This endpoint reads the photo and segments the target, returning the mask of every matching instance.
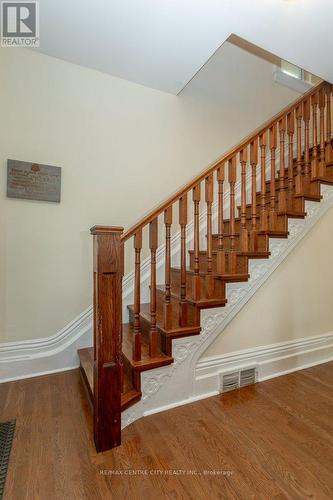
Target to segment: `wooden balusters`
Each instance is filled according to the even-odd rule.
[[[296,109],[297,134],[297,158],[296,162],[297,166],[297,172],[295,180],[295,195],[299,195],[303,193],[302,177],[302,107],[300,104]]]
[[[287,209],[287,194],[286,181],[285,158],[285,137],[286,123],[286,119],[284,116],[279,122],[279,129],[280,151],[280,159],[279,182],[278,207],[279,212],[285,212]]]
[[[201,194],[201,185],[199,182],[193,189],[194,216],[194,263],[193,268],[194,272],[193,281],[193,297],[195,300],[199,300],[201,295],[199,268],[200,249],[199,244],[200,237],[199,226],[199,213]]]
[[[237,265],[236,256],[236,239],[235,216],[235,194],[236,172],[236,155],[228,162],[228,176],[230,195],[230,243],[229,266],[229,273],[233,274],[236,273],[236,263]]]
[[[246,147],[240,151],[241,175],[241,222],[240,241],[240,245],[241,251],[246,252],[248,251],[248,234],[246,222],[246,214],[247,216],[246,207],[246,176],[247,154],[247,147]]]
[[[277,127],[276,123],[272,125],[269,131],[270,148],[271,166],[270,192],[270,205],[269,222],[269,226],[271,230],[275,230],[277,225],[277,218],[276,195],[276,158],[277,136]]]
[[[94,242],[94,342],[93,406],[94,439],[97,452],[105,451],[121,444],[121,383],[122,361],[122,280],[123,268],[121,246],[121,236],[124,228],[96,226],[91,229]]]
[[[218,234],[217,257],[217,273],[222,276],[225,272],[225,255],[223,241],[224,220],[224,216],[223,201],[224,195],[223,186],[225,178],[225,164],[223,163],[217,170],[218,194]]]
[[[151,255],[151,268],[150,291],[150,318],[151,322],[149,338],[149,354],[152,358],[157,355],[158,345],[158,334],[156,320],[157,322],[156,299],[156,252],[158,244],[158,220],[156,217],[149,225],[149,244]]]
[[[165,291],[164,314],[164,328],[167,330],[172,328],[172,314],[171,291],[171,236],[172,214],[172,205],[164,211],[165,237]]]
[[[318,144],[317,121],[317,115],[318,97],[318,93],[311,95],[312,115],[312,153],[311,170],[311,174],[312,178],[316,178],[319,174],[318,148]]]
[[[293,170],[294,162],[294,153],[293,146],[294,128],[295,124],[294,119],[294,109],[287,116],[287,123],[288,145],[288,183],[287,200],[288,210],[292,211],[293,209],[294,180]]]
[[[260,225],[261,231],[267,231],[268,227],[268,220],[266,206],[266,156],[267,136],[266,131],[260,135],[259,139],[259,143],[261,152],[261,190],[260,203],[261,207],[260,218]]]
[[[206,286],[207,298],[211,298],[213,294],[214,290],[214,280],[212,274],[213,267],[212,254],[212,214],[213,192],[213,174],[211,174],[205,178],[205,198],[207,210],[207,267]]]
[[[319,96],[320,126],[320,150],[319,171],[319,176],[323,177],[326,175],[325,152],[325,90],[323,87],[319,92]]]
[[[134,292],[134,311],[133,334],[134,337],[133,342],[133,360],[137,361],[141,360],[141,339],[140,316],[140,267],[141,265],[140,258],[142,246],[142,229],[138,229],[134,236],[135,262],[135,269]]]
[[[257,174],[258,152],[258,139],[257,139],[250,143],[250,153],[251,175],[251,223],[250,242],[250,246],[252,251],[257,251],[258,246],[257,229]]]
[[[332,132],[331,115],[331,96],[332,88],[331,84],[327,84],[325,88],[326,92],[326,99],[327,97],[326,104],[326,140],[325,155],[325,159],[327,163],[331,161],[332,151],[331,136]]]
[[[186,236],[187,214],[187,192],[179,200],[179,222],[181,229],[181,262],[180,295],[179,320],[181,326],[186,326],[187,322],[187,314],[186,291]]]
[[[304,148],[304,169],[303,188],[305,192],[309,192],[310,186],[310,100],[306,99],[303,103],[303,115],[305,131]]]

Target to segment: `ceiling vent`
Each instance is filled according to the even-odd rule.
[[[221,373],[221,392],[227,392],[238,388],[243,387],[254,384],[256,381],[256,369],[255,367],[249,368],[228,373]]]

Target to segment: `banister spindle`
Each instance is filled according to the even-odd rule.
[[[266,156],[267,136],[266,131],[260,135],[259,139],[259,143],[261,152],[261,193],[260,198],[261,206],[260,221],[261,231],[267,231],[268,227],[268,223],[266,205]]]
[[[302,172],[302,113],[303,108],[301,104],[296,107],[297,134],[297,158],[296,162],[297,166],[297,172],[295,182],[295,195],[299,195],[303,193]]]
[[[271,170],[270,189],[270,212],[269,216],[270,228],[272,230],[276,230],[277,220],[276,193],[276,158],[277,136],[277,125],[276,123],[271,126],[269,131],[270,141]]]
[[[325,152],[325,90],[323,87],[319,92],[319,99],[320,121],[320,151],[319,172],[319,176],[323,177],[326,175]]]
[[[293,143],[295,122],[294,121],[294,109],[287,116],[287,123],[288,145],[288,190],[287,194],[288,206],[288,210],[293,210],[294,202],[293,204],[294,184],[294,178],[293,174],[294,158]]]
[[[180,289],[180,298],[179,317],[180,325],[184,327],[187,323],[187,314],[186,291],[186,236],[187,214],[187,192],[179,200],[179,222],[181,229],[181,256]]]
[[[165,291],[164,314],[164,329],[171,329],[172,325],[172,314],[171,291],[171,236],[172,214],[172,205],[164,211],[165,237]]]
[[[224,199],[224,193],[223,186],[225,178],[225,164],[223,163],[217,170],[218,194],[218,234],[217,257],[217,273],[222,276],[225,272],[225,257],[223,240],[224,218],[224,205],[223,207]]]
[[[205,198],[207,210],[207,266],[206,287],[207,297],[210,298],[213,294],[213,283],[214,283],[212,275],[212,220],[212,214],[213,192],[213,174],[211,174],[205,178]]]
[[[332,85],[327,83],[326,88],[326,99],[327,97],[326,106],[326,139],[325,158],[327,163],[331,161],[332,150],[331,137],[332,132],[331,113],[331,101]]]
[[[229,273],[233,274],[236,273],[236,244],[235,215],[235,194],[236,172],[236,156],[233,156],[231,160],[229,160],[228,165],[228,176],[230,195],[230,243],[229,266]]]
[[[133,333],[134,337],[133,342],[133,360],[137,361],[141,360],[141,339],[140,316],[140,268],[141,264],[140,259],[142,247],[142,228],[136,231],[134,238],[135,262],[134,304],[134,314]]]
[[[280,151],[280,160],[279,179],[279,183],[278,206],[278,210],[281,212],[285,212],[287,209],[287,196],[286,185],[285,156],[285,138],[286,120],[285,115],[279,122],[279,129]]]
[[[246,176],[247,154],[247,146],[240,151],[241,175],[241,222],[240,243],[240,247],[242,252],[248,252],[248,234],[246,222],[246,215],[247,217],[246,208]]]
[[[310,100],[306,99],[303,103],[303,115],[305,132],[304,147],[304,177],[303,182],[304,192],[308,192],[310,188]]]
[[[258,240],[257,235],[257,174],[258,152],[258,137],[250,143],[250,152],[251,174],[251,221],[250,244],[252,251],[257,251]]]
[[[151,269],[150,292],[150,318],[151,322],[149,340],[149,354],[152,358],[157,355],[158,343],[158,336],[156,320],[156,256],[156,252],[158,244],[158,220],[156,217],[149,225],[149,244],[151,255]]]
[[[317,114],[318,98],[318,94],[316,93],[311,96],[312,114],[312,150],[311,173],[311,178],[315,178],[319,175],[318,168],[318,145],[317,122]]]
[[[200,241],[199,222],[199,215],[201,195],[201,185],[199,182],[193,189],[192,193],[193,197],[194,209],[194,247],[193,268],[194,272],[193,281],[193,297],[195,300],[199,300],[201,295],[200,278],[199,272],[200,268],[199,264],[200,252],[200,246],[199,239]]]

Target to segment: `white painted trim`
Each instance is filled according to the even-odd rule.
[[[302,94],[310,90],[314,86],[309,83],[287,74],[279,69],[273,73],[273,78],[275,82],[291,89]]]
[[[209,395],[213,392],[220,392],[220,383],[221,375],[232,371],[244,369],[250,367],[256,368],[258,382],[283,375],[312,366],[333,360],[333,331],[325,334],[264,346],[239,351],[217,356],[203,358],[198,362],[195,372],[195,396],[203,398],[205,394]]]
[[[17,342],[13,342],[0,344],[0,382],[4,382],[37,376],[72,369],[79,366],[79,362],[77,352],[78,349],[92,345],[92,308],[90,307],[82,313],[58,333],[47,338]]]

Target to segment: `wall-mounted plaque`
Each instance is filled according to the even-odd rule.
[[[61,167],[58,167],[9,159],[7,162],[7,196],[11,198],[17,198],[53,202],[60,202],[61,194]]]

